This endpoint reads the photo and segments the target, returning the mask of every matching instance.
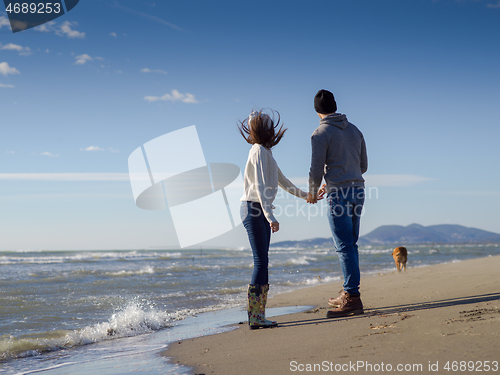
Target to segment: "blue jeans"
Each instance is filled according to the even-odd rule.
[[[250,244],[252,249],[254,261],[254,269],[250,285],[268,285],[268,265],[269,261],[268,257],[269,247],[271,236],[271,227],[265,216],[260,203],[247,201],[248,202],[242,202],[242,218],[243,224],[247,232]]]
[[[357,241],[359,236],[360,217],[364,202],[365,196],[364,188],[354,187],[333,189],[327,196],[327,201],[329,205],[328,216],[336,250],[338,254],[344,277],[344,290],[351,294],[359,295],[360,273]]]

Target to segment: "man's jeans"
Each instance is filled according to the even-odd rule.
[[[360,217],[364,202],[365,196],[364,188],[355,187],[333,189],[328,195],[327,200],[329,205],[328,216],[331,229],[337,253],[338,253],[344,277],[344,290],[351,294],[357,295],[359,293],[360,275],[357,240],[359,236]]]

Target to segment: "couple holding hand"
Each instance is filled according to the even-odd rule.
[[[268,256],[271,233],[279,231],[279,223],[274,216],[272,204],[276,196],[278,186],[288,192],[313,204],[326,195],[328,204],[328,217],[336,250],[338,254],[344,278],[343,289],[338,297],[329,298],[328,304],[335,309],[327,311],[327,317],[331,318],[364,313],[359,291],[360,277],[357,240],[359,236],[360,217],[364,202],[364,180],[362,175],[367,169],[367,155],[364,137],[357,127],[348,121],[346,116],[337,112],[337,105],[333,94],[326,90],[319,90],[314,99],[314,108],[320,118],[320,124],[311,136],[312,152],[311,166],[309,176],[309,194],[302,191],[284,176],[273,157],[271,149],[279,143],[286,131],[280,123],[279,113],[277,121],[262,110],[252,112],[248,118],[240,123],[239,131],[248,143],[252,144],[244,174],[244,194],[242,198],[242,219],[253,252],[254,266],[252,278],[248,288],[248,313],[250,329],[277,327],[277,322],[265,319],[265,308],[269,289],[268,274]],[[321,186],[324,177],[325,183]]]

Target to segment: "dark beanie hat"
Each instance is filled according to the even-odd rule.
[[[333,113],[337,111],[337,105],[335,101],[334,96],[331,92],[321,89],[323,90],[319,90],[314,99],[314,107],[316,112],[322,114],[328,114]]]

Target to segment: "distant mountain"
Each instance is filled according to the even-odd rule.
[[[358,245],[408,244],[425,243],[473,243],[500,242],[500,234],[490,232],[475,228],[470,228],[458,225],[434,225],[425,227],[418,224],[412,224],[407,226],[391,225],[381,226],[369,233],[361,237],[358,242]],[[317,238],[299,241],[283,241],[271,244],[271,248],[333,248],[333,241],[330,236],[329,238]]]
[[[490,232],[475,228],[470,228],[458,225],[434,225],[425,227],[418,224],[412,224],[405,227],[396,225],[381,226],[362,237],[371,244],[411,243],[465,243],[488,242],[500,242],[500,234]]]

